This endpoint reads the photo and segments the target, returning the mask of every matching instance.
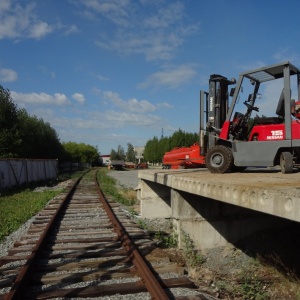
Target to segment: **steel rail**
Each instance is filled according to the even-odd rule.
[[[29,281],[39,256],[43,250],[43,247],[46,241],[47,237],[49,233],[52,229],[61,211],[64,207],[67,202],[73,194],[76,187],[79,183],[83,176],[83,175],[79,178],[78,178],[72,187],[63,199],[59,206],[49,221],[45,228],[41,236],[38,240],[31,254],[24,265],[20,269],[19,273],[12,286],[10,290],[4,297],[5,300],[16,300],[23,299],[24,294],[24,290],[26,287]]]
[[[97,187],[97,191],[104,208],[120,240],[122,245],[125,249],[129,258],[130,258],[135,267],[137,272],[141,276],[141,281],[146,287],[152,298],[152,299],[159,300],[170,299],[167,295],[162,286],[155,276],[154,273],[143,257],[142,257],[137,248],[132,241],[123,225],[119,221],[114,212],[109,204],[106,200],[100,188],[99,183],[97,180],[97,171],[95,175],[95,180]]]

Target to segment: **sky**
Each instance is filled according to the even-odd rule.
[[[237,78],[242,72],[288,60],[300,69],[300,32],[299,23],[300,0],[213,0],[56,0],[0,0],[0,85],[10,90],[11,96],[18,108],[25,108],[30,115],[41,118],[55,129],[61,142],[85,143],[97,147],[101,155],[105,155],[121,146],[126,150],[128,143],[141,147],[152,137],[170,136],[179,129],[189,132],[199,132],[199,90],[208,91],[209,74],[220,74],[228,78]],[[277,87],[269,85],[269,94]]]

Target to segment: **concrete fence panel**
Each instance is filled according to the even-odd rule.
[[[7,188],[32,182],[50,180],[56,180],[58,176],[58,161],[55,159],[44,160],[26,159],[0,159],[0,190],[6,188]]]

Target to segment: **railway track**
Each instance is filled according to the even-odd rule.
[[[194,285],[184,274],[184,269],[166,258],[155,255],[156,244],[150,238],[146,232],[128,218],[119,205],[113,202],[108,202],[102,193],[96,181],[95,170],[86,173],[82,178],[70,183],[66,192],[51,200],[46,207],[36,217],[28,231],[9,251],[7,255],[0,258],[0,299],[80,299],[84,298],[97,299],[213,299],[194,289]]]

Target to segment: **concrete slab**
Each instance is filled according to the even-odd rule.
[[[291,174],[283,174],[277,169],[252,169],[239,173],[213,174],[205,169],[164,170],[160,169],[139,170],[138,176],[141,180],[145,180],[169,187],[173,189],[216,200],[226,203],[272,215],[295,221],[300,222],[300,173],[296,172]]]

